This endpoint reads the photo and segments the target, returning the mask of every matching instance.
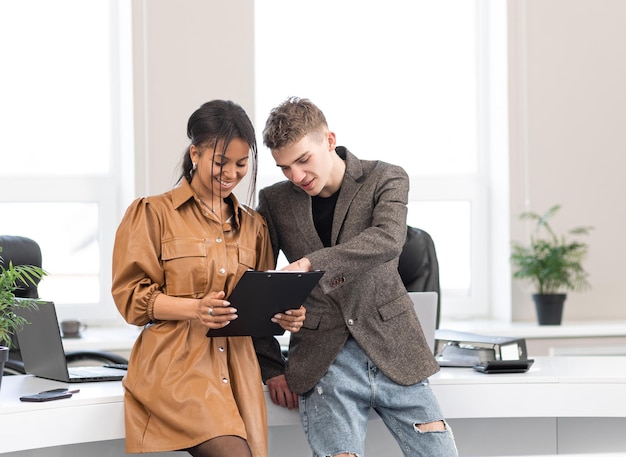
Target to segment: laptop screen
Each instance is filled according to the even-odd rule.
[[[37,301],[37,309],[30,310],[21,308],[14,311],[29,322],[17,334],[18,341],[26,372],[39,377],[66,382],[84,382],[121,380],[125,374],[125,371],[101,366],[75,367],[68,369],[66,357],[62,341],[54,303],[46,301]]]
[[[32,310],[20,309],[18,313],[28,322],[17,335],[21,353],[26,372],[34,375],[51,379],[63,380],[68,378],[67,366],[64,349],[62,343],[54,302],[42,301],[37,301],[38,308]]]
[[[419,320],[425,337],[432,353],[434,354],[435,348],[435,336],[437,315],[438,297],[436,292],[409,292],[409,296],[413,302],[416,313]]]

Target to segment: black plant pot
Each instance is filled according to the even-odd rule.
[[[566,294],[533,294],[532,297],[535,304],[536,311],[539,325],[560,325],[561,323],[564,304],[566,298]]]

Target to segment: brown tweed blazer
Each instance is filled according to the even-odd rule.
[[[351,334],[369,357],[389,378],[402,385],[414,384],[436,373],[439,368],[426,342],[411,301],[398,273],[398,260],[406,235],[406,221],[409,181],[406,173],[402,168],[384,162],[360,160],[343,147],[337,147],[337,153],[346,159],[346,171],[336,206],[332,230],[332,246],[325,249],[313,224],[311,197],[287,180],[261,190],[258,211],[266,218],[275,255],[282,250],[290,263],[307,256],[313,268],[327,271],[306,302],[307,314],[302,330],[292,335],[287,362],[282,358],[275,338],[254,339],[264,380],[285,373],[290,390],[300,394],[310,391],[324,374]]]

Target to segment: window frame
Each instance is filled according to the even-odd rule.
[[[55,302],[59,319],[79,317],[89,323],[118,323],[121,318],[115,307],[111,294],[111,254],[118,222],[123,194],[128,194],[134,183],[132,161],[127,158],[133,156],[132,97],[131,8],[128,3],[117,0],[109,0],[110,19],[110,65],[111,115],[110,168],[108,173],[101,174],[65,175],[44,176],[28,174],[28,167],[18,176],[3,176],[0,185],[0,202],[12,203],[19,202],[57,203],[72,202],[89,202],[98,204],[99,282],[99,302],[74,304],[64,303],[54,297],[41,297]],[[88,147],[85,152],[85,160],[90,160]],[[41,222],[45,224],[55,224],[54,220]],[[46,261],[44,256],[43,265],[45,270]],[[19,193],[10,190],[19,188]]]
[[[408,169],[410,181],[409,202],[438,202],[457,201],[468,202],[470,206],[469,238],[470,248],[470,287],[467,296],[442,287],[442,318],[451,320],[460,319],[486,319],[507,313],[510,308],[510,283],[507,257],[508,251],[501,248],[509,239],[499,240],[496,245],[491,234],[507,219],[508,211],[499,211],[503,208],[508,210],[508,159],[502,159],[508,156],[507,31],[507,2],[476,0],[476,25],[477,87],[476,138],[477,164],[475,173],[430,175],[414,175]],[[261,188],[285,178],[274,173],[259,175],[257,187]],[[262,126],[264,121],[263,113],[257,113],[256,124]],[[492,276],[498,278],[499,286],[490,285]],[[498,265],[498,271],[492,273],[492,265]],[[494,153],[499,156],[494,160]]]

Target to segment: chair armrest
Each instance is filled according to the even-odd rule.
[[[3,375],[17,375],[26,374],[24,365],[22,361],[10,359],[4,362]]]
[[[101,362],[105,363],[122,364],[128,364],[128,360],[123,357],[116,354],[104,351],[94,351],[81,350],[77,351],[70,351],[66,352],[66,359],[68,363],[84,360],[92,360]]]

